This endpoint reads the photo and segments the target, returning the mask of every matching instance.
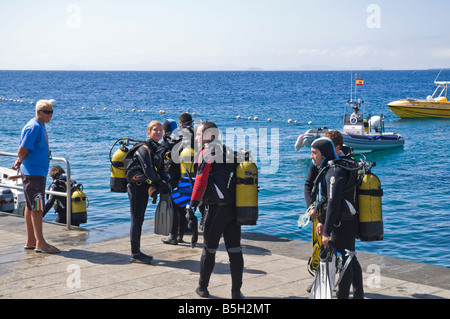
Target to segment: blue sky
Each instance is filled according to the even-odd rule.
[[[448,28],[448,16],[450,12],[450,1],[446,0],[334,0],[129,0],[125,1],[111,0],[96,1],[72,0],[15,0],[0,3],[0,69],[49,69],[54,70],[75,69],[98,70],[244,70],[258,68],[270,70],[325,69],[421,69],[450,67],[450,32]]]

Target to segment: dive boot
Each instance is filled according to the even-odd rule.
[[[133,254],[131,257],[130,262],[133,263],[151,264],[151,262],[153,258],[152,256],[146,255],[141,252],[137,254]]]
[[[207,288],[203,288],[200,286],[199,285],[196,289],[196,293],[201,297],[204,298],[208,298],[209,296],[209,290],[208,292]]]

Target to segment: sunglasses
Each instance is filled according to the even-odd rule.
[[[39,110],[42,112],[46,114],[53,114],[53,110]]]

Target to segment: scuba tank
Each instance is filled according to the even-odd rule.
[[[123,160],[128,152],[128,148],[121,143],[120,148],[113,154],[111,164],[110,188],[112,192],[117,192],[122,193],[127,192],[127,184]]]
[[[378,241],[383,240],[383,230],[382,209],[381,198],[383,194],[379,178],[368,169],[365,173],[363,180],[357,189],[359,205],[359,235],[361,241]]]
[[[110,150],[109,156],[111,164],[110,188],[112,192],[116,192],[123,193],[127,192],[127,188],[126,171],[125,167],[124,162],[125,157],[129,151],[127,147],[130,142],[140,143],[144,142],[142,141],[129,138],[120,138],[113,144]],[[112,155],[112,151],[114,147],[118,142],[120,144],[120,148]]]
[[[80,184],[75,184],[72,189],[71,202],[71,209],[72,213],[71,220],[72,223],[87,223],[87,208],[89,205],[88,199],[82,190],[83,186]]]
[[[195,150],[190,147],[185,147],[180,153],[180,170],[181,176],[186,176],[187,174],[192,175],[194,174],[194,164],[193,166],[194,151]]]
[[[256,165],[253,160],[250,162],[250,151],[245,151],[244,157],[244,161],[239,164],[236,169],[236,207],[238,223],[242,225],[255,225],[258,218],[258,170]]]

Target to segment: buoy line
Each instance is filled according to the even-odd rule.
[[[189,112],[193,115],[206,118],[210,117],[221,118],[234,119],[238,120],[259,121],[274,122],[281,123],[296,124],[300,124],[298,120],[290,119],[292,118],[282,120],[280,119],[275,119],[270,117],[266,119],[263,119],[258,116],[242,116],[244,115],[229,116],[209,114],[208,115],[198,114],[195,112]],[[117,106],[108,108],[109,107],[98,108],[104,110],[102,111],[114,110],[117,112],[128,111],[125,109]],[[14,99],[2,97],[0,99],[2,101],[8,101],[18,103],[24,103],[27,101],[20,99]],[[178,117],[179,113],[172,112],[168,112],[162,109],[156,112],[160,114],[175,115]],[[143,113],[147,112],[145,109],[139,109],[133,108],[129,111],[137,113]],[[97,107],[90,107],[82,106],[81,109],[84,110],[97,110]],[[51,99],[51,100],[55,107],[57,105],[55,100]],[[30,101],[29,104],[35,104],[35,101]],[[307,124],[311,125],[313,121],[308,121]],[[151,114],[154,112],[149,112]]]

